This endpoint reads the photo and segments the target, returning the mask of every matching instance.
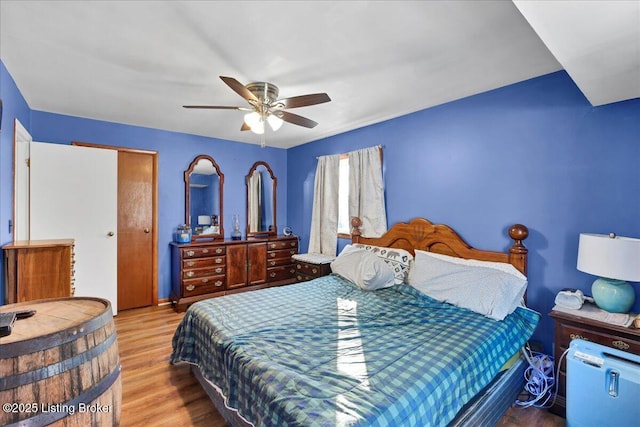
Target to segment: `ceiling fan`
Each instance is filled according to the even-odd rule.
[[[279,90],[276,85],[266,82],[254,82],[244,85],[234,78],[230,77],[219,76],[225,83],[249,103],[250,107],[198,105],[184,105],[183,108],[200,109],[230,109],[250,112],[245,117],[241,127],[242,131],[250,130],[258,134],[264,134],[266,121],[274,132],[278,130],[284,121],[300,126],[311,128],[315,127],[318,123],[307,118],[285,111],[287,109],[309,106],[332,101],[326,93],[311,94],[278,99]]]

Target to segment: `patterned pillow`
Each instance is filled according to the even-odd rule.
[[[362,248],[373,253],[382,259],[391,266],[394,272],[394,283],[399,284],[406,283],[411,262],[413,259],[413,255],[409,252],[403,249],[398,248],[382,247],[357,243],[357,244],[352,245],[357,248]]]

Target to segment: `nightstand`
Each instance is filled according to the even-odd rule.
[[[331,270],[330,263],[336,258],[318,254],[297,254],[292,257],[295,263],[296,273],[296,278],[297,282],[309,281],[319,277],[325,276],[331,274]]]
[[[554,355],[555,365],[554,372],[558,371],[559,358],[567,349],[571,340],[576,339],[582,339],[635,354],[640,356],[640,329],[636,329],[604,323],[596,320],[558,311],[553,311],[549,314],[555,321]],[[558,393],[555,404],[550,410],[555,413],[564,417],[566,412],[566,360],[563,358],[558,377],[559,384]]]

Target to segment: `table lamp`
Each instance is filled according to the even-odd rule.
[[[634,288],[626,281],[640,281],[640,239],[620,237],[612,233],[608,235],[581,233],[579,239],[579,244],[577,262],[577,269],[584,272],[600,277],[594,281],[591,289],[592,295],[598,307],[611,313],[627,313],[633,305],[635,298]]]

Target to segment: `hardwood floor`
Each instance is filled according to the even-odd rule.
[[[171,341],[174,331],[185,313],[177,313],[169,306],[161,306],[120,311],[115,320],[118,333],[118,340],[122,369],[122,401],[121,426],[195,426],[226,427],[225,422],[191,373],[189,366],[174,366],[169,364],[168,359],[171,352]],[[510,408],[497,426],[502,427],[565,427],[565,420],[545,411],[534,408]]]

